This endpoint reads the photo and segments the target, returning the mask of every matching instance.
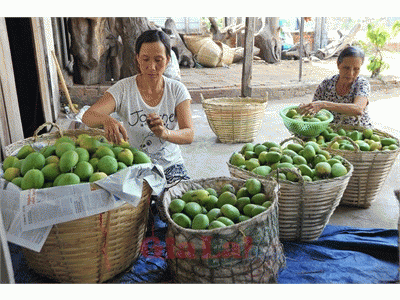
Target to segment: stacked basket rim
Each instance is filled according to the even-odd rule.
[[[146,232],[148,214],[152,190],[147,182],[143,180],[142,194],[140,202],[137,207],[127,203],[118,208],[99,214],[75,220],[54,225],[51,230],[40,252],[33,251],[26,248],[22,248],[23,253],[29,267],[39,274],[46,276],[59,282],[74,283],[98,283],[107,281],[128,268],[139,257],[142,241]],[[6,149],[6,156],[13,155],[24,145],[31,144],[35,149],[35,143],[53,144],[58,137],[65,136],[75,138],[80,134],[87,134],[93,136],[104,135],[104,131],[98,129],[78,130],[68,130],[62,131],[58,125],[50,123],[45,123],[36,130],[34,136],[9,145]],[[48,125],[56,125],[59,131],[38,135],[36,133]]]
[[[202,99],[202,105],[211,129],[222,143],[233,143],[250,142],[254,140],[258,133],[262,124],[268,102],[266,97],[262,98],[240,97],[233,97]]]
[[[231,177],[217,177],[211,178],[182,181],[165,192],[162,197],[162,210],[161,215],[169,225],[166,236],[167,245],[170,249],[167,260],[176,281],[183,283],[262,283],[277,282],[279,270],[286,264],[282,246],[279,240],[278,211],[276,180],[268,180],[263,182],[264,192],[272,196],[273,203],[266,211],[248,220],[222,228],[217,228],[210,230],[197,230],[180,227],[172,219],[168,211],[169,204],[173,199],[181,196],[187,191],[191,189],[211,187],[220,192],[225,184],[230,183],[236,188],[244,185],[245,180]],[[173,254],[192,249],[190,257],[178,257]],[[229,245],[237,245],[236,251],[225,247]],[[229,257],[217,256],[228,251]]]
[[[299,182],[294,182],[286,180],[278,180],[279,192],[278,205],[279,203],[279,234],[281,240],[294,241],[312,241],[319,238],[339,203],[351,177],[353,172],[353,165],[344,158],[343,164],[348,170],[347,174],[340,177],[324,179],[310,182],[304,181],[301,175],[293,169],[289,170],[299,177]],[[231,177],[246,179],[253,177],[263,180],[277,176],[272,174],[265,176],[261,176],[255,173],[233,165],[227,162],[228,167]],[[285,169],[278,169],[274,172],[285,171]],[[280,142],[282,144],[290,139]]]
[[[362,208],[369,208],[374,200],[375,201],[400,151],[400,146],[397,150],[385,151],[361,151],[356,146],[354,151],[349,150],[333,149],[330,147],[334,141],[331,141],[326,150],[335,155],[339,155],[345,158],[353,165],[354,169],[353,174],[345,191],[340,204]],[[399,146],[399,139],[388,133],[376,128],[370,128],[380,136],[392,138],[396,140]],[[365,129],[364,127],[351,125],[331,125],[332,128],[339,128],[355,130],[361,130]],[[346,139],[351,142],[351,139],[345,138]],[[336,137],[336,139],[340,139],[340,137]]]

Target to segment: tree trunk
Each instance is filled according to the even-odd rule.
[[[268,17],[265,21],[263,28],[255,35],[254,40],[254,45],[260,49],[260,57],[269,63],[275,63],[281,61],[281,40],[279,34],[280,29],[279,24],[279,17]]]
[[[69,31],[71,35],[71,52],[74,58],[74,82],[80,84],[89,85],[102,83],[112,76],[118,77],[118,64],[119,54],[117,37],[113,25],[113,18],[69,18]],[[110,66],[110,59],[112,60]]]
[[[192,52],[188,50],[185,44],[179,34],[177,30],[175,22],[170,18],[168,18],[165,23],[165,28],[171,31],[171,48],[175,51],[178,61],[179,65],[191,68],[195,66],[195,65]]]
[[[361,29],[361,26],[358,22],[351,30],[348,35],[343,36],[339,39],[328,44],[325,48],[321,49],[318,50],[314,55],[320,59],[327,59],[334,56],[339,53],[345,48],[348,46],[350,46],[353,41],[355,36],[360,29]]]
[[[152,26],[146,17],[117,17],[116,20],[116,27],[118,32],[122,39],[123,47],[122,62],[120,78],[125,78],[134,75],[138,73],[137,67],[137,63],[135,57],[135,46],[137,38],[141,35],[144,31],[152,29],[156,29],[156,27]]]

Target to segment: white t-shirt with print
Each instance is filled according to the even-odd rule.
[[[115,112],[120,116],[127,131],[130,145],[148,154],[154,163],[161,165],[165,169],[175,164],[184,163],[179,145],[169,142],[157,137],[149,128],[146,121],[147,114],[155,113],[161,116],[167,129],[174,130],[178,129],[178,121],[175,114],[175,110],[178,105],[184,101],[192,99],[186,87],[180,82],[163,76],[164,82],[164,92],[160,103],[154,107],[147,105],[143,100],[138,89],[135,75],[127,78],[121,79],[106,91],[114,97],[116,104]]]

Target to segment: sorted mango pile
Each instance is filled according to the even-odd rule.
[[[172,220],[178,225],[184,228],[189,228],[197,230],[202,230],[220,228],[236,224],[248,220],[257,215],[267,210],[272,205],[272,199],[262,192],[262,184],[257,178],[250,178],[246,180],[245,185],[236,191],[232,184],[225,184],[221,190],[219,195],[214,188],[209,188],[190,190],[184,193],[181,198],[173,199],[169,205],[169,210]]]
[[[323,148],[327,147],[332,141],[331,149],[349,150],[353,151],[357,148],[362,151],[386,151],[397,150],[399,146],[397,140],[393,138],[381,136],[371,128],[366,128],[362,130],[347,130],[343,128],[338,128],[334,129],[329,126],[326,130],[322,131],[321,134],[314,138],[306,139],[309,141],[313,141],[320,145]],[[337,138],[337,141],[333,141],[333,139],[338,136],[347,137],[350,139],[341,138],[343,139]],[[348,140],[351,139],[354,143]]]
[[[46,146],[38,151],[28,144],[23,146],[18,152],[16,156],[8,156],[4,161],[2,167],[4,171],[3,178],[19,186],[22,190],[47,188],[54,186],[60,186],[76,184],[83,182],[93,182],[108,176],[132,165],[151,162],[150,158],[144,152],[132,147],[126,141],[119,145],[111,144],[102,136],[90,136],[87,134],[81,134],[75,140],[68,136],[64,136],[57,139],[53,145]]]
[[[299,176],[302,176],[303,180],[308,182],[344,176],[349,172],[343,163],[344,159],[338,155],[333,156],[327,151],[322,149],[316,142],[312,141],[305,142],[304,145],[297,143],[290,143],[285,147],[272,141],[268,141],[261,144],[246,143],[239,152],[233,153],[230,158],[229,163],[235,166],[254,173],[261,176],[273,176],[273,172],[278,169],[282,171],[276,173],[280,180],[286,180],[296,182],[300,180]],[[297,172],[290,172],[294,169]]]

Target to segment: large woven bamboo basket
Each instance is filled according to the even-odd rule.
[[[353,165],[354,169],[353,174],[344,193],[340,204],[350,206],[362,208],[368,208],[376,198],[382,187],[400,151],[400,149],[389,151],[361,151],[354,144],[356,151],[333,149],[330,147],[334,141],[341,139],[346,139],[352,142],[350,138],[337,136],[325,149],[334,155],[339,155],[345,158]],[[373,129],[373,131],[382,137],[388,137],[396,139],[398,142],[398,139],[387,133],[377,129]],[[363,127],[351,126],[340,126],[345,129],[350,129],[363,130]]]
[[[223,49],[216,43],[210,38],[204,38],[203,43],[195,55],[194,55],[197,61],[202,65],[208,67],[216,67],[221,61],[223,54]]]
[[[194,55],[198,53],[199,49],[203,46],[203,44],[209,40],[213,40],[212,39],[211,35],[184,35],[184,41],[187,47]]]
[[[220,61],[217,65],[217,67],[222,67],[220,66],[228,65],[232,64],[235,52],[235,50],[231,48],[227,45],[221,42],[217,41],[216,44],[222,49],[222,53]]]
[[[241,179],[226,177],[183,181],[166,191],[162,197],[163,205],[163,215],[167,218],[168,228],[166,238],[168,253],[168,264],[177,282],[186,283],[275,283],[280,269],[285,265],[285,259],[282,247],[279,240],[278,209],[276,189],[276,181],[271,180],[263,182],[264,192],[273,197],[273,203],[268,210],[246,221],[223,228],[208,230],[196,230],[183,228],[174,223],[168,211],[169,204],[173,198],[182,196],[185,192],[191,189],[212,187],[219,193],[225,183],[230,183],[237,189],[244,186],[245,181]]]
[[[116,209],[104,213],[54,225],[39,253],[22,247],[28,265],[36,272],[60,282],[71,283],[97,283],[104,282],[127,269],[139,257],[142,241],[146,231],[152,188],[144,180],[141,200],[138,206],[134,207],[130,204],[126,204]],[[49,123],[47,123],[38,128],[34,136],[12,144],[6,148],[7,155],[14,155],[23,145],[31,144],[34,148],[44,144],[52,144],[61,136],[68,136],[74,139],[80,134],[84,133],[93,136],[104,135],[103,130],[69,130],[63,131],[57,126],[60,130],[56,132],[48,133],[37,136],[36,133]]]
[[[211,129],[222,143],[233,143],[250,142],[254,140],[258,133],[264,118],[267,105],[267,96],[264,98],[243,98],[239,97],[233,98],[220,98],[202,99],[202,105],[207,117],[207,119]]]
[[[293,182],[286,180],[278,180],[279,192],[278,202],[279,206],[279,232],[281,240],[312,241],[319,238],[339,203],[350,179],[353,172],[353,166],[348,161],[344,160],[344,164],[349,172],[344,176],[336,178],[320,180],[312,182],[305,182],[300,174],[292,170],[299,178],[299,182]],[[252,177],[263,179],[272,177],[273,175],[263,177],[244,169],[236,167],[228,162],[227,164],[231,176],[238,178],[245,179]]]

